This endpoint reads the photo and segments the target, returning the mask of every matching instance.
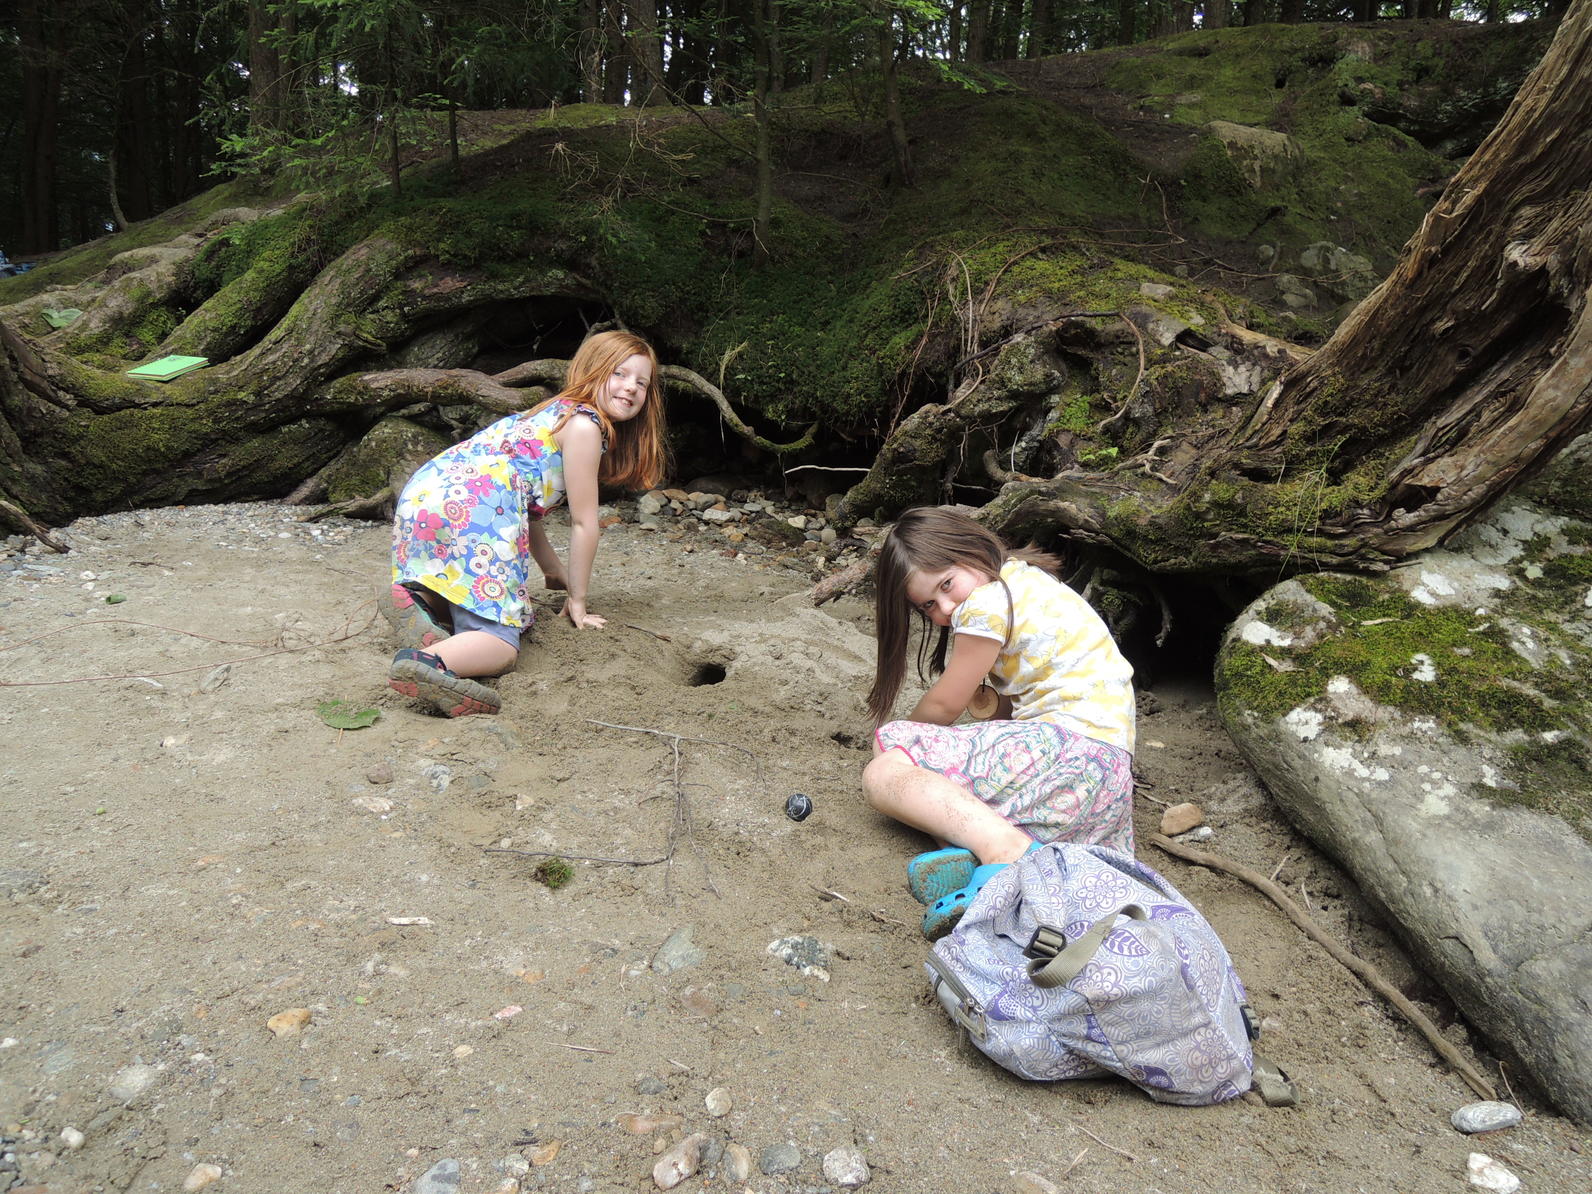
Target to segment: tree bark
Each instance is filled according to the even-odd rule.
[[[1576,0],[1544,58],[1497,126],[1450,184],[1383,284],[1354,311],[1324,347],[1269,388],[1232,432],[1145,479],[1067,473],[1047,481],[1013,480],[985,512],[990,524],[1017,537],[1067,531],[1112,546],[1156,571],[1265,573],[1323,567],[1376,568],[1436,543],[1547,460],[1592,423],[1592,87],[1592,0]]]

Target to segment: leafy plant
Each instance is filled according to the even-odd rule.
[[[376,722],[380,716],[379,710],[372,708],[358,709],[354,702],[340,699],[334,699],[317,704],[316,711],[323,722],[329,726],[341,730],[351,730],[367,728]]]

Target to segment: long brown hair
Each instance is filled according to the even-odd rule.
[[[875,572],[876,605],[875,622],[877,649],[875,681],[867,699],[868,709],[876,723],[888,719],[903,683],[911,617],[915,612],[921,623],[917,662],[920,679],[944,671],[950,628],[941,627],[931,653],[930,619],[909,603],[905,588],[912,572],[935,572],[957,566],[976,570],[997,581],[1005,561],[1012,556],[1054,573],[1061,563],[1056,556],[1033,547],[1011,550],[997,535],[958,510],[942,507],[919,507],[903,512],[885,538]]]
[[[655,351],[645,340],[627,331],[607,331],[588,337],[581,345],[569,365],[562,391],[526,412],[527,416],[563,400],[589,406],[597,415],[607,447],[600,460],[598,477],[602,483],[630,489],[649,489],[660,483],[670,467],[660,366]],[[643,408],[634,418],[615,425],[597,402],[597,395],[620,364],[634,354],[645,356],[650,364],[649,384]],[[554,430],[561,430],[574,411],[556,423]]]

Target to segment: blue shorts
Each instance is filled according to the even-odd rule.
[[[449,608],[452,618],[454,634],[470,631],[478,631],[490,634],[518,650],[523,628],[509,626],[483,618],[477,614],[460,606],[449,603]]]

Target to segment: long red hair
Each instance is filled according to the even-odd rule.
[[[563,388],[553,397],[527,411],[530,415],[562,400],[583,404],[596,412],[607,447],[600,460],[599,482],[628,489],[651,489],[661,482],[670,467],[660,366],[655,351],[645,340],[627,331],[607,331],[586,338],[570,362]],[[597,402],[598,393],[621,363],[633,355],[646,356],[650,366],[649,386],[643,408],[634,418],[615,424]],[[554,428],[560,430],[571,415],[566,415]]]

